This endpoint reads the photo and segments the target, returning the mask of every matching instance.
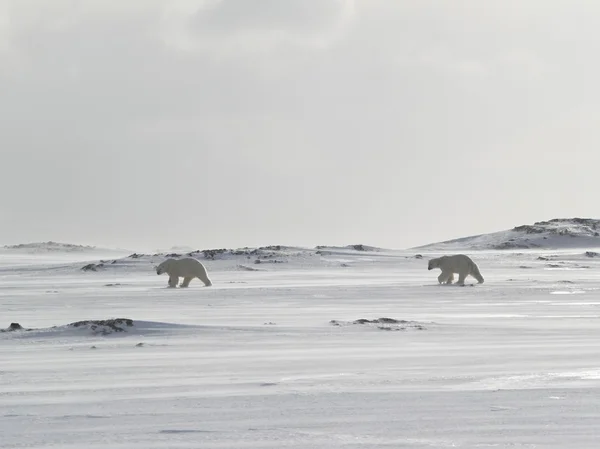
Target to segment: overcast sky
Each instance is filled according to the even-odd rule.
[[[131,248],[167,248],[177,244],[201,248],[281,244],[313,246],[361,243],[391,248],[404,248],[446,239],[495,231],[554,217],[600,217],[597,174],[600,167],[600,2],[593,0],[107,0],[0,0],[0,189],[0,244],[50,240]]]

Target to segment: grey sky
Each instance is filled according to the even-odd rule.
[[[301,245],[362,243],[397,248],[492,231],[553,217],[600,216],[595,173],[599,163],[600,3],[596,1],[514,0],[126,0],[0,0],[0,131],[2,210],[0,217],[0,244],[52,240],[133,248],[184,245],[203,248],[284,244]]]

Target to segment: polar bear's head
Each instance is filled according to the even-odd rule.
[[[428,270],[431,270],[439,267],[439,258],[435,258],[437,259],[433,259],[429,260],[428,265]]]
[[[167,259],[157,266],[156,271],[158,276],[168,271],[169,268],[174,260],[175,259]]]

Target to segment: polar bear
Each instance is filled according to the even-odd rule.
[[[459,273],[458,285],[464,285],[465,278],[470,275],[477,279],[478,283],[483,283],[484,279],[481,274],[477,265],[467,256],[459,253],[458,255],[444,256],[437,258],[431,259],[428,264],[428,270],[431,270],[435,268],[440,268],[442,271],[438,278],[439,284],[452,284],[454,277],[454,273]]]
[[[181,259],[167,259],[155,268],[158,276],[166,272],[169,276],[168,286],[171,288],[176,288],[180,276],[184,278],[180,286],[181,287],[188,287],[192,279],[196,277],[202,281],[207,287],[212,285],[212,283],[208,276],[205,268],[201,262],[193,258],[185,258]]]

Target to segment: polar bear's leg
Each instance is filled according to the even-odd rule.
[[[454,280],[454,273],[450,273],[450,275],[447,280],[446,283],[447,284],[452,284]]]
[[[188,277],[184,277],[183,281],[180,287],[188,287],[190,283],[193,278],[194,277],[189,276]]]
[[[170,275],[169,274],[169,279],[168,284],[169,288],[174,288],[177,286],[179,278],[178,276]]]
[[[453,279],[453,272],[443,271],[442,272],[438,277],[438,281],[440,284],[447,283],[450,279],[450,284]]]
[[[197,276],[205,285],[206,286],[212,286],[212,282],[211,281],[208,277],[206,273],[201,273],[201,274]]]
[[[464,272],[459,273],[459,278],[457,284],[460,285],[464,286],[465,284],[464,285],[465,280],[469,273],[468,274],[468,270],[466,273]]]

